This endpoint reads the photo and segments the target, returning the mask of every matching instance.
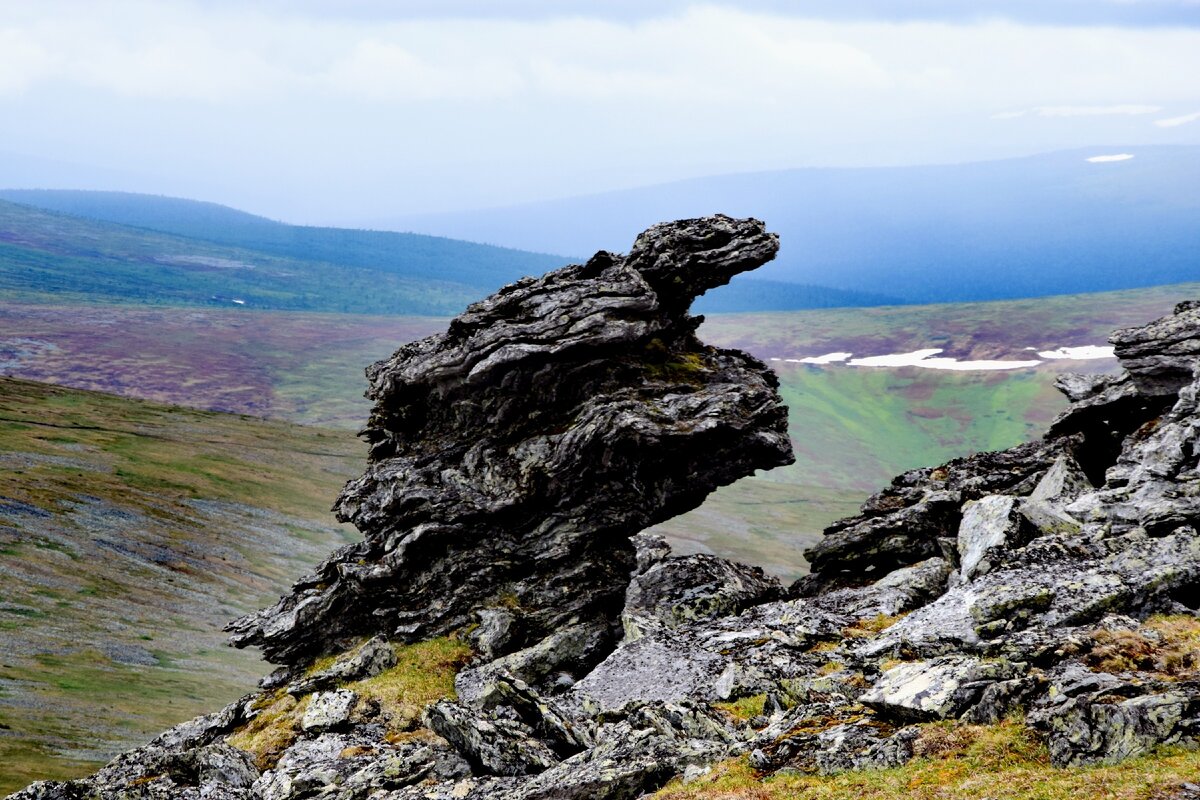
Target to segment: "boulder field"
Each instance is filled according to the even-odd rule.
[[[254,693],[217,712],[182,724],[81,781],[37,783],[13,799],[174,798],[293,800],[634,798],[738,756],[763,776],[785,770],[824,774],[901,765],[913,758],[924,725],[946,719],[980,723],[1019,719],[1040,737],[1059,767],[1113,762],[1200,737],[1200,304],[1183,303],[1167,318],[1112,334],[1124,370],[1117,376],[1065,376],[1059,386],[1072,403],[1041,440],[899,475],[851,518],[837,522],[807,555],[814,571],[786,588],[760,570],[707,555],[677,556],[643,529],[699,505],[714,488],[792,460],[785,412],[772,371],[745,353],[704,346],[688,309],[695,296],[773,258],[779,242],[760,222],[719,216],[657,225],[638,236],[627,256],[600,252],[588,262],[510,285],[453,320],[444,334],[410,344],[367,370],[374,410],[363,434],[371,446],[366,472],[337,498],[336,513],[362,530],[364,540],[335,552],[273,607],[230,624],[234,645],[259,647],[278,667]]]

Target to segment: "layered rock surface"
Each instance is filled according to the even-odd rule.
[[[899,765],[920,752],[930,721],[984,723],[1022,714],[1060,767],[1116,761],[1168,744],[1200,744],[1200,501],[1200,312],[1187,303],[1169,318],[1113,335],[1127,373],[1116,378],[1067,377],[1061,385],[1072,404],[1043,440],[906,473],[865,503],[859,515],[835,524],[809,556],[816,571],[786,590],[756,569],[705,556],[676,557],[659,538],[632,533],[695,504],[716,485],[789,458],[782,409],[768,370],[743,354],[707,349],[696,340],[685,308],[692,295],[770,257],[775,243],[758,223],[717,217],[655,227],[640,237],[628,257],[600,254],[588,264],[517,284],[467,311],[444,336],[415,343],[372,369],[371,466],[340,498],[338,511],[364,529],[365,542],[336,554],[275,608],[234,624],[237,642],[259,645],[283,666],[256,695],[174,729],[84,781],[31,786],[21,799],[98,797],[315,798],[635,798],[677,776],[696,777],[721,758],[744,757],[763,774],[785,769],[824,773]],[[448,647],[470,651],[452,682],[406,718],[384,686],[429,643],[404,644],[449,632]],[[754,697],[750,720],[732,709]]]
[[[716,217],[656,226],[641,234],[626,257],[600,252],[587,263],[509,285],[452,321],[446,333],[409,344],[367,370],[374,407],[364,435],[371,444],[368,471],[347,486],[335,505],[339,519],[356,524],[365,541],[337,552],[274,607],[231,624],[235,644],[260,646],[269,660],[290,665],[337,646],[339,639],[381,633],[406,641],[434,636],[469,625],[480,608],[520,608],[505,646],[536,642],[570,624],[615,621],[635,558],[630,535],[697,506],[714,489],[752,472],[790,462],[791,448],[775,377],[762,363],[743,353],[704,346],[693,334],[699,320],[685,313],[693,297],[773,258],[778,242],[758,221]]]

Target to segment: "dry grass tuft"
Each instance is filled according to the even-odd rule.
[[[874,617],[864,618],[843,629],[842,633],[845,638],[871,638],[888,628],[907,615],[907,612],[896,615],[879,614]]]
[[[241,729],[227,737],[228,744],[253,755],[258,768],[263,771],[273,768],[282,753],[297,740],[300,730],[299,726],[309,701],[308,696],[299,700],[287,694],[282,689],[264,699],[257,715]]]
[[[766,697],[765,693],[742,698],[733,701],[713,704],[713,708],[723,712],[736,722],[744,722],[763,713]]]
[[[1140,631],[1098,630],[1092,632],[1090,649],[1084,657],[1085,663],[1095,671],[1114,673],[1139,672],[1150,673],[1167,678],[1193,678],[1200,669],[1200,618],[1183,615],[1159,615],[1149,619],[1144,626],[1156,635],[1146,635]]]
[[[396,648],[398,662],[396,666],[372,678],[346,684],[344,688],[354,691],[363,699],[377,701],[390,732],[404,732],[416,726],[425,707],[438,700],[454,696],[454,677],[471,656],[470,646],[456,637],[448,636]]]

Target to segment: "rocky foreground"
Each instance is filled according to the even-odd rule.
[[[1045,743],[1058,767],[1116,761],[1200,738],[1200,655],[1194,623],[1200,603],[1200,411],[1200,306],[1184,303],[1173,316],[1112,336],[1125,371],[1118,377],[1069,376],[1061,383],[1072,404],[1041,441],[902,474],[851,518],[834,524],[809,555],[814,572],[787,589],[758,570],[708,556],[673,557],[665,543],[638,531],[696,506],[716,487],[791,459],[785,415],[772,372],[747,354],[704,346],[687,311],[694,296],[772,258],[778,243],[757,221],[717,217],[658,225],[639,236],[628,256],[600,253],[588,262],[507,287],[454,320],[445,334],[408,345],[368,371],[375,409],[365,434],[372,445],[367,472],[344,489],[336,511],[363,531],[364,541],[338,551],[274,607],[231,624],[235,644],[259,646],[278,667],[257,692],[214,714],[180,725],[80,782],[35,784],[13,798],[378,798],[636,798],[676,777],[697,778],[718,761],[743,756],[759,776],[787,770],[823,774],[900,765],[913,758],[929,721],[1022,719]]]

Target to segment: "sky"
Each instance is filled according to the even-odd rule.
[[[538,0],[208,0],[106,0],[0,0],[0,187],[109,188],[212,200],[291,222],[350,224],[396,215],[506,205],[728,172],[819,166],[868,166],[971,161],[1082,147],[1124,149],[1149,144],[1200,144],[1200,0],[980,0],[841,1]]]

